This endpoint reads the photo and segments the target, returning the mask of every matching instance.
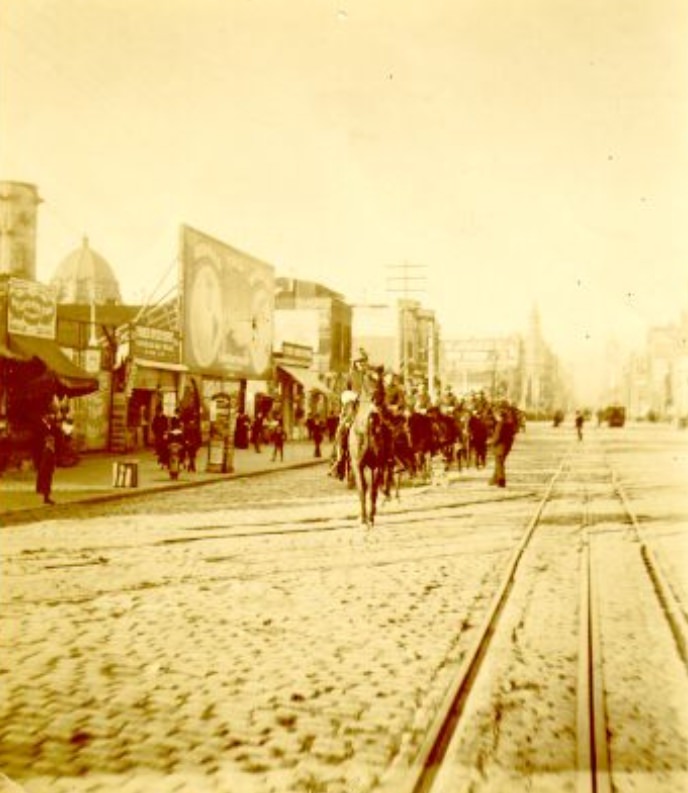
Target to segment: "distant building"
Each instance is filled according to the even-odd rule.
[[[50,281],[50,285],[56,290],[57,303],[80,304],[94,303],[98,305],[122,303],[119,284],[112,268],[105,258],[90,247],[88,237],[84,237],[81,246],[67,255],[57,267]]]
[[[318,283],[296,279],[280,277],[276,279],[274,348],[279,350],[283,343],[299,344],[313,349],[313,363],[315,370],[326,377],[332,385],[337,376],[347,372],[350,364],[352,344],[352,310],[342,295]]]
[[[529,415],[536,417],[549,417],[554,410],[564,408],[567,399],[564,373],[560,369],[559,361],[546,342],[542,331],[539,310],[535,306],[532,310],[528,329],[523,339],[522,375],[519,398],[519,405]]]
[[[355,351],[362,347],[373,363],[382,365],[401,375],[408,381],[426,381],[431,389],[439,386],[440,348],[440,327],[433,310],[424,308],[419,301],[404,299],[392,304],[358,304],[353,307],[353,346]]]
[[[623,370],[623,378],[621,382],[621,399],[628,408],[631,418],[653,418],[659,420],[679,420],[684,421],[688,419],[688,312],[684,312],[678,322],[665,326],[658,326],[648,329],[645,350],[630,357]]]
[[[490,398],[506,397],[533,418],[548,418],[556,408],[566,408],[568,388],[565,375],[561,369],[557,358],[550,349],[542,334],[539,312],[534,308],[526,335],[513,334],[498,336],[451,338],[442,342],[442,380],[451,386],[455,393],[464,395],[481,391]]]
[[[491,398],[503,396],[518,404],[521,394],[522,368],[522,342],[520,337],[516,335],[500,337],[471,337],[445,339],[442,344],[442,379],[455,393],[464,395],[481,392]]]

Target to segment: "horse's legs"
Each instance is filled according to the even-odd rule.
[[[362,525],[368,525],[367,504],[367,494],[368,488],[366,476],[362,465],[358,464],[355,468],[356,482],[360,500],[360,520]]]
[[[388,460],[381,466],[381,482],[382,490],[386,500],[390,500],[391,496],[392,474],[393,469],[392,466],[392,462]]]
[[[378,493],[382,477],[383,477],[385,468],[384,465],[370,470],[371,477],[370,496],[370,503],[369,524],[371,528],[373,527],[376,514],[376,508]]]

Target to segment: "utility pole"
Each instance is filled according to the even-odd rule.
[[[401,348],[400,363],[402,382],[406,388],[409,375],[409,359],[407,347],[407,326],[408,302],[412,294],[424,293],[427,279],[423,273],[427,268],[423,265],[416,265],[405,262],[399,265],[389,265],[388,269],[398,273],[387,277],[388,282],[387,291],[403,295],[403,303],[400,314],[401,328]]]

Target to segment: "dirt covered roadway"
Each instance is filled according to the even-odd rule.
[[[102,505],[78,506],[58,519],[3,530],[0,769],[25,791],[114,792],[360,793],[391,788],[422,742],[500,581],[501,574],[549,481],[566,455],[599,468],[601,456],[615,467],[686,608],[686,436],[671,428],[632,426],[620,431],[590,429],[580,445],[571,429],[533,425],[518,439],[508,465],[509,483],[504,492],[487,486],[489,472],[471,470],[438,479],[437,485],[403,488],[400,502],[384,505],[373,533],[358,527],[356,496],[315,467]],[[469,750],[457,763],[469,763],[471,790],[492,789],[500,778],[570,783],[573,769],[570,744],[549,743],[551,753],[521,752],[536,721],[566,735],[571,726],[570,655],[575,653],[575,602],[571,589],[580,547],[579,536],[561,517],[581,499],[580,482],[572,472],[543,524],[549,563],[531,563],[531,584],[520,590],[513,614],[526,613],[527,642],[538,646],[514,660],[513,647],[495,645],[495,682],[514,680],[513,697],[475,702],[477,717],[467,729]],[[681,772],[684,688],[679,674],[665,675],[659,688],[641,670],[624,666],[629,635],[641,647],[652,647],[652,665],[674,664],[671,647],[653,625],[653,617],[623,606],[625,588],[618,586],[605,596],[620,633],[610,645],[619,676],[634,683],[633,697],[674,702],[675,738],[645,757],[637,777],[628,763],[628,779],[661,781],[663,772]],[[510,744],[504,753],[487,751],[485,739],[508,711]],[[601,567],[617,578],[626,572],[616,546],[600,543]],[[519,699],[518,693],[549,685],[559,673],[563,682],[551,698]],[[653,724],[643,723],[624,752],[648,745]],[[636,718],[616,701],[619,724]],[[614,509],[606,515],[610,537],[617,536]],[[596,481],[586,473],[588,502]],[[494,762],[493,773],[474,773]]]

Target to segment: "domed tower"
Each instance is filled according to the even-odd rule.
[[[69,254],[58,266],[49,284],[56,290],[57,303],[89,304],[92,302],[99,305],[121,303],[120,287],[109,263],[99,254],[90,248],[88,238],[84,237],[81,247]]]
[[[41,203],[36,186],[26,183],[10,181],[0,181],[0,275],[7,275],[29,280],[35,280],[36,263],[37,206]]]

